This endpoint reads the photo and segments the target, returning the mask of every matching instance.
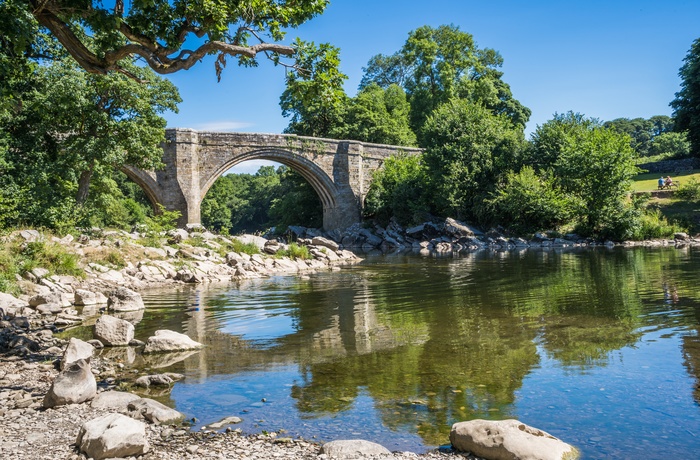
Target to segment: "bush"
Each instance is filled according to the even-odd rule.
[[[691,178],[691,179],[679,187],[678,191],[675,192],[675,197],[681,199],[691,201],[700,201],[700,183],[696,178]]]
[[[364,211],[365,217],[374,218],[385,226],[393,216],[403,226],[423,221],[430,210],[426,199],[426,185],[427,180],[420,156],[410,156],[403,153],[386,159],[383,168],[378,170],[374,173],[373,180],[365,200]]]
[[[47,269],[51,275],[67,275],[83,277],[85,272],[79,267],[79,257],[75,254],[67,251],[65,247],[57,243],[45,241],[39,241],[24,243],[15,239],[0,247],[0,291],[16,293],[18,289],[14,279],[17,275],[21,276],[35,268],[39,267]]]
[[[544,180],[538,177],[532,167],[526,165],[519,173],[509,172],[506,178],[506,183],[498,187],[487,201],[488,206],[492,212],[496,222],[519,234],[531,233],[538,230],[551,229],[565,223],[572,217],[572,202],[570,198],[554,186],[552,181]]]
[[[287,249],[278,251],[274,256],[278,258],[284,257],[288,257],[293,260],[301,259],[302,260],[306,260],[312,258],[310,253],[308,247],[307,247],[293,242],[289,244]]]

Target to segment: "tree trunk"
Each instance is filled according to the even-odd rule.
[[[94,166],[94,162],[91,162],[89,168],[81,173],[78,183],[78,189],[77,193],[76,200],[78,206],[82,206],[88,198],[90,182],[93,174]]]

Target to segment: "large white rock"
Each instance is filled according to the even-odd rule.
[[[232,238],[238,240],[245,244],[252,243],[256,245],[260,250],[263,250],[268,240],[262,237],[254,235],[248,234],[236,236]]]
[[[108,409],[112,409],[120,411],[127,411],[128,404],[136,400],[140,399],[140,397],[131,393],[119,391],[107,391],[97,394],[90,404],[93,408]]]
[[[108,315],[102,315],[95,323],[93,331],[94,338],[100,341],[106,346],[127,346],[134,337],[134,327],[130,322]]]
[[[541,430],[531,427],[513,419],[498,421],[492,421],[478,419],[470,421],[456,423],[451,427],[450,440],[454,448],[460,451],[468,451],[477,456],[493,460],[510,460],[514,459],[527,460],[576,460],[579,456],[579,452],[572,446]]]
[[[148,452],[149,446],[146,436],[146,425],[142,422],[120,414],[113,413],[104,415],[84,423],[80,429],[76,442],[81,452],[85,453],[87,457],[97,460],[108,458],[121,458],[141,455]]]
[[[67,366],[56,378],[50,388],[43,401],[43,407],[48,408],[62,405],[82,403],[95,397],[97,390],[96,381],[91,371],[91,367],[86,360],[81,359]]]
[[[76,338],[72,336],[64,352],[60,365],[61,370],[65,369],[68,365],[81,359],[84,359],[89,362],[95,349],[91,344]]]
[[[176,424],[180,422],[184,419],[184,414],[166,406],[159,402],[149,398],[140,398],[128,403],[128,410],[136,415],[140,415],[151,423],[159,425],[162,424]]]
[[[359,459],[371,456],[387,456],[392,456],[391,452],[387,449],[379,444],[364,440],[337,440],[322,445],[322,452],[332,459]]]
[[[107,305],[109,310],[115,312],[132,311],[141,310],[145,308],[141,295],[136,292],[126,288],[121,287],[109,293]]]
[[[191,339],[187,335],[168,330],[157,330],[154,336],[148,338],[143,353],[147,354],[152,353],[178,351],[190,350],[194,349],[203,348],[202,344]]]
[[[74,292],[75,298],[75,305],[82,306],[89,306],[98,304],[98,296],[94,292],[86,290],[80,289],[76,289],[75,294]]]
[[[11,295],[0,291],[0,306],[6,313],[10,310],[15,310],[20,308],[29,306],[28,302],[18,299]]]

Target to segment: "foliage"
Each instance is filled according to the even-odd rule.
[[[78,265],[79,258],[77,254],[70,252],[61,244],[43,239],[37,241],[27,242],[14,238],[0,246],[0,291],[7,292],[18,292],[14,277],[17,275],[21,276],[35,268],[41,267],[47,269],[51,275],[68,275],[80,277],[84,277],[84,272]]]
[[[132,69],[123,68],[124,58],[137,57],[158,73],[167,74],[190,68],[207,55],[217,55],[215,65],[218,76],[226,64],[226,56],[235,57],[240,65],[257,66],[256,55],[262,53],[277,63],[281,55],[292,55],[295,48],[275,43],[266,43],[264,37],[279,42],[285,37],[285,29],[293,28],[323,12],[328,0],[310,0],[299,2],[268,0],[245,2],[230,0],[194,2],[183,0],[137,0],[130,2],[119,0],[115,3],[87,2],[76,0],[54,0],[43,2],[24,0],[4,0],[14,7],[12,11],[22,14],[17,21],[20,26],[13,37],[13,42],[22,42],[30,31],[29,25],[35,22],[50,32],[81,67],[91,73],[104,74],[112,70],[130,74]]]
[[[685,231],[682,227],[669,222],[661,213],[657,208],[652,210],[646,210],[641,214],[638,226],[631,235],[630,238],[636,240],[643,240],[657,238],[672,238],[676,232]]]
[[[308,247],[293,242],[288,245],[286,249],[278,251],[275,255],[276,259],[277,258],[287,257],[293,260],[305,260],[313,258],[312,257],[309,251]]]
[[[631,180],[638,172],[635,164],[635,155],[628,136],[610,128],[604,128],[597,120],[587,118],[582,115],[570,112],[562,115],[555,115],[552,120],[538,127],[532,138],[532,147],[526,162],[535,166],[536,170],[548,174],[561,190],[579,203],[575,210],[575,216],[578,222],[578,231],[584,235],[596,235],[614,238],[624,238],[634,224],[635,210],[628,204],[627,195],[631,189]]]
[[[226,248],[234,252],[251,255],[258,254],[261,252],[258,246],[251,242],[245,243],[235,237],[231,239],[231,245],[227,245]]]
[[[158,204],[158,211],[154,216],[145,218],[145,222],[149,233],[154,234],[160,234],[177,228],[177,220],[181,217],[181,213],[177,210],[171,211],[166,210],[163,205]]]
[[[280,167],[277,172],[280,178],[279,188],[275,191],[275,195],[272,199],[268,213],[270,220],[270,226],[285,228],[292,225],[302,225],[308,227],[319,228],[323,226],[323,214],[319,198],[310,183],[292,169],[285,167]]]
[[[631,139],[630,145],[640,157],[659,154],[664,152],[656,150],[655,154],[652,147],[657,137],[672,134],[674,124],[674,120],[667,116],[654,116],[648,119],[638,118],[631,119],[621,118],[606,122],[602,125],[607,128],[612,128],[621,133],[629,135]]]
[[[432,201],[441,215],[450,215],[459,218],[486,218],[483,201],[515,164],[524,142],[521,131],[513,126],[504,115],[496,115],[482,106],[462,100],[452,100],[438,108],[427,121],[423,133],[426,150],[424,155]]]
[[[365,142],[405,146],[415,146],[417,141],[416,137],[409,125],[409,117],[410,107],[404,91],[400,86],[393,84],[384,89],[373,83],[361,89],[357,96],[349,101],[343,124],[332,130],[331,135],[337,138],[359,140]]]
[[[24,75],[22,81],[10,86],[14,96],[12,103],[0,107],[0,207],[4,212],[0,224],[7,226],[30,225],[58,229],[79,225],[108,224],[124,227],[135,221],[142,221],[147,208],[139,205],[137,198],[130,202],[116,190],[126,182],[115,177],[116,169],[126,164],[145,168],[157,166],[162,155],[160,144],[164,137],[165,120],[159,116],[165,110],[175,110],[179,97],[173,85],[156,77],[152,72],[124,63],[144,80],[140,84],[120,74],[92,75],[79,69],[67,59],[37,66],[35,71]],[[93,182],[98,185],[91,190],[97,194],[92,197],[88,193]]]
[[[532,233],[539,230],[548,229],[554,229],[570,220],[574,205],[570,197],[560,191],[552,179],[539,178],[531,166],[526,166],[517,173],[512,171],[507,174],[505,183],[500,184],[494,194],[487,200],[492,212],[492,218],[497,222],[506,225],[508,229],[518,234]]]
[[[309,183],[294,171],[286,167],[276,169],[272,166],[262,166],[255,175],[245,174],[231,174],[223,176],[216,180],[202,202],[202,222],[205,227],[223,233],[236,233],[260,231],[274,226],[285,227],[291,225],[301,225],[314,227],[322,225],[322,211],[318,197]]]
[[[679,71],[679,75],[681,78],[681,90],[675,94],[675,98],[670,104],[674,111],[677,131],[686,131],[690,143],[693,156],[700,157],[700,37],[693,42],[684,60],[684,64]]]
[[[436,28],[424,26],[412,31],[402,49],[390,56],[378,55],[370,59],[360,86],[365,87],[373,83],[385,88],[392,84],[401,85],[407,92],[411,108],[411,128],[420,136],[423,124],[437,107],[456,97],[480,103],[497,114],[503,114],[516,126],[523,128],[530,117],[530,111],[513,98],[508,85],[501,80],[502,74],[498,69],[503,63],[502,57],[495,50],[477,47],[472,35],[462,31],[455,25],[443,25]]]
[[[339,48],[326,43],[317,46],[312,42],[305,42],[298,39],[295,43],[299,68],[288,71],[286,78],[286,88],[280,99],[283,117],[291,117],[290,123],[284,132],[313,137],[330,137],[331,130],[342,123],[342,115],[347,98],[342,85],[347,78],[338,68],[340,63]]]
[[[364,208],[365,217],[374,218],[385,226],[393,216],[401,224],[406,225],[416,223],[424,220],[429,210],[426,194],[426,173],[420,156],[413,156],[402,154],[388,158],[384,163],[383,167],[374,173],[372,183],[365,199]]]
[[[686,133],[666,132],[654,137],[649,147],[649,155],[654,156],[663,155],[670,159],[682,159],[690,156],[690,144]]]
[[[683,183],[680,187],[674,194],[677,198],[686,200],[691,201],[700,201],[700,181],[694,178],[693,178],[688,181]]]

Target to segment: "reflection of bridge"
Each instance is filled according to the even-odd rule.
[[[183,213],[179,225],[200,223],[200,207],[202,199],[218,177],[240,162],[261,159],[274,161],[286,165],[300,174],[310,183],[318,195],[323,207],[323,224],[325,229],[345,228],[359,221],[364,200],[373,174],[389,156],[402,152],[417,154],[421,149],[347,141],[301,137],[293,135],[200,132],[189,129],[167,129],[163,160],[165,167],[159,171],[144,171],[126,166],[123,171],[143,188],[152,203],[162,204],[169,210],[177,210]]]

